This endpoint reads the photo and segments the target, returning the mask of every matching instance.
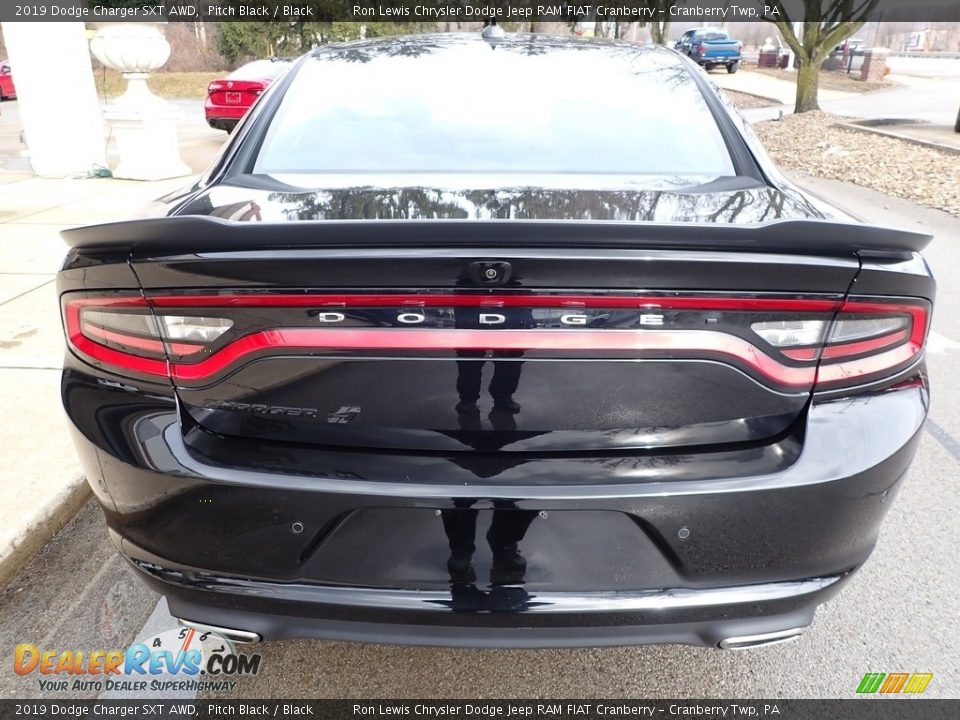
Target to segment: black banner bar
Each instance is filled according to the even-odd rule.
[[[20,2],[5,0],[0,6],[0,21],[164,22],[193,21],[364,22],[521,22],[544,21],[564,22],[585,21],[654,22],[759,22],[787,18],[795,23],[805,20],[804,0],[628,0],[582,3],[527,0],[42,0]],[[868,21],[891,22],[960,22],[960,0],[876,0],[868,16]],[[850,3],[850,9],[858,12],[869,5],[869,0]]]
[[[960,717],[960,700],[925,700],[918,698],[879,697],[845,700],[573,700],[282,700],[135,700],[124,701],[110,700],[54,700],[0,700],[0,717],[40,720],[60,720],[65,718],[149,718],[153,720],[225,718],[307,718],[361,720],[379,720],[383,718],[400,718],[436,720],[637,720],[645,718],[657,720],[734,720],[757,718],[784,720],[944,720]]]

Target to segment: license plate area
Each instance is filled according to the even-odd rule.
[[[449,589],[454,583],[480,586],[521,585],[530,591],[629,590],[675,587],[680,581],[675,570],[642,529],[628,514],[614,511],[563,510],[543,512],[519,508],[509,501],[459,500],[455,507],[440,510],[404,508],[369,508],[353,511],[303,562],[304,577],[320,582],[357,586],[431,590]],[[447,563],[453,554],[460,563]]]
[[[226,97],[226,102],[229,104],[240,104],[242,101],[241,92],[237,91],[229,91],[225,93]]]

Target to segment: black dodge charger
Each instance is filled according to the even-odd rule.
[[[675,642],[737,649],[796,638],[868,557],[915,452],[929,400],[924,356],[935,284],[920,252],[930,237],[869,225],[797,190],[778,173],[737,111],[693,63],[671,50],[620,43],[475,34],[381,39],[319,49],[302,58],[262,96],[209,170],[194,186],[164,199],[146,219],[67,230],[69,252],[58,279],[67,350],[61,392],[87,475],[118,549],[183,622],[242,640],[312,637],[395,643],[521,647]]]

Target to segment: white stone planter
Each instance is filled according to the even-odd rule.
[[[127,85],[125,92],[106,106],[104,114],[116,138],[120,159],[112,174],[116,177],[128,179],[155,180],[188,175],[191,171],[180,158],[176,132],[177,112],[170,104],[152,93],[146,83],[150,72],[163,66],[169,58],[170,47],[159,25],[154,23],[127,22],[123,23],[98,23],[96,35],[90,40],[90,50],[99,61],[108,67],[122,73]]]

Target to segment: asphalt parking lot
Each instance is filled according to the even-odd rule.
[[[960,357],[960,289],[954,279],[960,276],[960,221],[940,213],[838,182],[800,179],[808,188],[874,222],[924,230],[938,236],[927,254],[941,284],[928,357],[935,397],[930,419],[909,479],[893,505],[876,552],[863,570],[832,603],[821,609],[812,630],[797,643],[744,652],[729,652],[683,647],[657,647],[523,651],[407,648],[312,641],[267,642],[255,648],[264,657],[260,676],[243,680],[232,697],[364,697],[375,698],[608,697],[744,698],[851,697],[865,672],[933,672],[927,697],[960,697],[960,650],[955,643],[960,613],[960,576],[956,564],[955,513],[960,504],[960,379],[955,371]],[[11,648],[22,641],[62,649],[122,647],[173,625],[161,601],[137,581],[109,544],[99,510],[90,503],[0,595],[0,647]],[[40,691],[35,677],[17,677],[7,663],[0,675],[0,694],[5,697],[57,697]]]

